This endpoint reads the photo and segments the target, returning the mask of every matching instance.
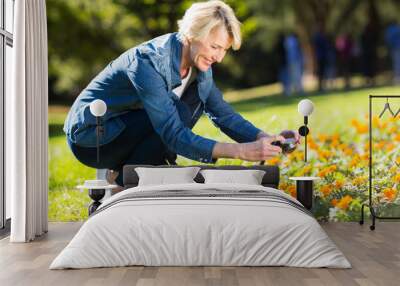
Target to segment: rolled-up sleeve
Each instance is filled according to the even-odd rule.
[[[205,106],[205,111],[208,116],[213,122],[219,128],[227,135],[232,139],[239,143],[243,143],[255,141],[257,139],[257,135],[262,131],[256,127],[251,123],[245,119],[232,108],[223,98],[221,91],[213,84],[213,85]]]
[[[153,67],[149,61],[141,60],[132,64],[128,70],[127,74],[150,119],[154,129],[171,151],[190,159],[206,163],[215,162],[212,158],[212,152],[216,141],[194,134],[191,130],[184,125],[180,118],[173,99],[172,98],[173,95],[168,93],[167,85],[162,77]]]

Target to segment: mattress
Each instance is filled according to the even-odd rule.
[[[49,269],[113,267],[137,265],[152,266],[277,266],[351,268],[350,263],[309,212],[298,201],[281,191],[273,188],[254,185],[226,184],[204,184],[193,183],[158,186],[141,186],[128,189],[106,200],[99,208],[84,224],[72,240],[52,262]]]

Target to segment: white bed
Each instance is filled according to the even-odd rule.
[[[350,268],[350,264],[343,254],[331,240],[317,222],[300,203],[280,190],[262,186],[231,184],[203,184],[193,183],[158,186],[140,186],[128,189],[106,200],[95,213],[84,224],[72,240],[50,265],[50,269],[108,267],[135,265],[158,266],[276,266]]]

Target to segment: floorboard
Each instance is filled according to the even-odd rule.
[[[361,226],[357,223],[323,223],[322,226],[330,237],[343,252],[352,264],[353,269],[316,269],[281,267],[129,267],[76,270],[48,270],[49,265],[59,252],[64,248],[81,226],[81,223],[50,223],[48,233],[31,243],[10,243],[8,238],[0,239],[0,285],[4,286],[31,285],[71,286],[78,285],[125,285],[148,286],[178,286],[182,285],[205,286],[225,285],[230,286],[302,285],[306,286],[323,285],[369,286],[374,285],[390,286],[399,285],[400,263],[400,224],[396,222],[378,222],[376,231],[370,231],[368,225]]]

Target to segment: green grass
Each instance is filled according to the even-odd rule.
[[[66,110],[57,108],[50,107],[49,116],[49,191],[49,220],[54,221],[78,221],[87,218],[87,207],[91,201],[86,192],[81,192],[75,188],[85,180],[95,177],[95,170],[84,165],[75,159],[68,146],[63,132],[62,131],[63,122],[66,116]]]
[[[68,108],[51,107],[49,109],[49,128],[50,132],[49,151],[49,186],[50,190],[49,197],[49,220],[54,221],[73,221],[85,219],[87,215],[87,207],[90,201],[86,193],[82,193],[74,188],[87,179],[95,178],[95,170],[83,165],[75,159],[68,147],[62,131],[62,126]],[[309,119],[309,126],[313,134],[331,134],[337,132],[343,136],[348,136],[346,131],[350,126],[350,121],[354,118],[365,121],[365,117],[368,113],[368,94],[400,94],[400,87],[378,87],[380,88],[363,89],[348,91],[340,91],[321,94],[316,93],[305,96],[313,101],[316,109]],[[250,90],[237,91],[226,94],[227,101],[231,100],[233,108],[258,127],[272,134],[277,133],[284,129],[297,129],[304,121],[297,111],[297,103],[305,97],[299,96],[288,97],[270,94],[276,90],[262,87],[256,90],[256,97],[254,93],[254,89]],[[200,135],[220,141],[230,141],[230,139],[213,126],[207,118],[202,117],[193,131]],[[217,164],[240,164],[240,160],[219,160]],[[179,164],[191,164],[196,162],[181,157],[177,160]],[[375,105],[377,110],[383,108],[384,101]],[[252,99],[246,99],[250,93]],[[399,105],[393,104],[397,110]],[[246,161],[245,164],[253,164]]]

